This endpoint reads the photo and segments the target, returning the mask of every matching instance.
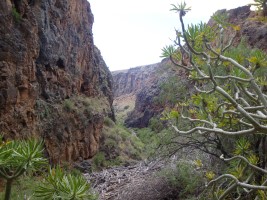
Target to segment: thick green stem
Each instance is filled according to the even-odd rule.
[[[11,188],[13,180],[14,179],[7,179],[5,193],[5,199],[3,200],[10,200],[11,192]]]

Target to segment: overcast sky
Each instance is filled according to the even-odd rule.
[[[177,5],[180,0],[89,0],[94,17],[93,31],[95,44],[99,48],[106,63],[111,71],[130,68],[160,62],[161,49],[165,46],[171,43],[171,39],[175,38],[174,28],[178,28],[179,24],[178,15],[170,11],[171,4]],[[186,15],[185,20],[188,23],[196,23],[200,21],[207,22],[210,16],[219,9],[229,9],[244,5],[253,2],[253,0],[185,0],[192,10]]]

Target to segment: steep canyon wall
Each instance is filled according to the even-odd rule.
[[[134,99],[134,109],[130,112],[128,114],[125,120],[126,126],[130,127],[134,127],[143,128],[148,126],[149,122],[152,117],[157,116],[164,110],[164,105],[155,100],[160,95],[161,91],[161,85],[169,81],[172,77],[176,77],[178,81],[183,80],[185,86],[189,84],[186,78],[185,70],[174,67],[168,59],[162,60],[162,62],[145,66],[138,67],[127,70],[117,71],[112,72],[114,83],[114,90],[115,104],[114,106],[116,110],[117,104],[122,104],[123,98],[125,101],[129,101],[128,95]]]
[[[84,159],[92,157],[98,149],[100,136],[105,115],[114,118],[112,106],[113,99],[112,90],[112,77],[99,51],[94,45],[92,29],[94,19],[88,0],[0,0],[0,7],[0,126],[0,131],[4,138],[20,138],[35,137],[44,139],[46,150],[51,162],[72,161],[79,159]]]

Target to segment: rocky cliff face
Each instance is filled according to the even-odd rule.
[[[250,6],[243,6],[234,9],[228,10],[225,9],[217,11],[216,13],[220,14],[224,14],[227,16],[228,20],[229,23],[240,26],[240,30],[236,38],[235,44],[236,42],[236,44],[240,42],[241,38],[244,38],[249,45],[253,48],[258,48],[263,50],[267,52],[267,24],[265,20],[261,18],[260,13],[253,11],[251,11]],[[213,25],[214,21],[211,19],[208,23],[209,25]]]
[[[155,113],[160,111],[162,109],[156,110],[152,109],[154,108],[153,98],[159,91],[159,87],[155,87],[159,81],[159,70],[161,67],[161,63],[151,65],[132,68],[128,70],[118,71],[112,72],[114,83],[114,93],[115,99],[114,103],[115,111],[119,112],[124,110],[118,106],[122,104],[125,105],[135,104],[133,106],[134,109],[127,114],[127,118],[125,122],[127,126],[132,127],[144,127],[148,125],[149,120]],[[147,92],[147,87],[149,89]]]
[[[113,100],[111,75],[93,41],[92,27],[94,19],[89,3],[85,0],[1,0],[0,5],[0,112],[0,132],[7,138],[25,138],[31,136],[44,138],[47,153],[52,162],[67,161],[90,158],[96,153],[99,145],[99,137],[102,128],[104,116],[108,115],[113,118],[112,102]]]
[[[155,80],[158,75],[156,72],[161,67],[160,63],[155,63],[157,64],[152,64],[150,65],[137,67],[126,70],[115,71],[113,72],[112,73],[114,84],[114,97],[118,97],[124,95],[133,93],[137,93],[139,91],[147,84],[151,83],[151,80]]]
[[[164,106],[155,100],[155,99],[160,93],[161,88],[160,87],[163,83],[167,81],[172,77],[176,76],[185,79],[185,84],[189,84],[186,80],[184,70],[178,69],[172,66],[171,62],[167,60],[163,60],[162,62],[146,66],[138,67],[127,70],[118,71],[112,72],[114,83],[114,91],[115,97],[114,106],[117,111],[120,104],[126,105],[124,101],[128,101],[134,100],[134,109],[130,112],[128,114],[125,121],[126,126],[132,127],[136,127],[140,128],[147,127],[151,118],[159,114],[164,110]]]

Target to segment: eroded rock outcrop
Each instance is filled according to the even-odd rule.
[[[155,64],[133,68],[128,70],[124,70],[112,72],[114,83],[114,94],[115,98],[114,105],[116,110],[118,109],[117,107],[125,101],[133,100],[135,105],[134,106],[134,110],[130,113],[129,113],[127,118],[125,122],[127,126],[134,127],[143,127],[148,125],[149,120],[155,113],[160,111],[154,109],[155,106],[153,102],[153,97],[159,93],[159,87],[155,87],[160,80],[159,75],[159,69],[163,66],[159,63]]]
[[[183,78],[185,81],[185,85],[189,84],[185,77],[185,71],[173,66],[169,60],[163,60],[162,62],[150,65],[133,68],[126,70],[116,71],[112,72],[114,83],[114,91],[115,97],[114,106],[117,110],[119,106],[125,103],[122,101],[130,101],[129,97],[134,100],[134,109],[129,112],[125,120],[126,126],[132,127],[136,127],[140,128],[147,127],[151,118],[161,113],[164,109],[164,105],[156,101],[155,97],[159,95],[161,90],[160,86],[167,81],[172,77],[176,76],[178,79]]]
[[[156,73],[157,69],[161,66],[160,63],[155,63],[157,64],[154,64],[132,68],[125,70],[121,70],[112,72],[113,79],[114,83],[114,97],[118,97],[123,95],[132,93],[136,93],[142,89],[145,85],[151,83],[152,78],[154,81],[158,76]]]
[[[267,25],[266,20],[263,19],[260,12],[256,12],[251,10],[250,6],[244,6],[229,10],[224,9],[216,12],[218,14],[225,14],[227,17],[230,24],[236,25],[240,27],[240,30],[236,37],[235,44],[238,44],[241,40],[241,38],[245,39],[246,42],[253,48],[258,48],[267,51]],[[213,25],[214,21],[211,19],[208,23],[209,25]]]
[[[89,2],[85,0],[2,0],[0,4],[0,121],[0,132],[7,138],[23,138],[31,136],[44,138],[47,153],[52,162],[67,161],[90,158],[96,153],[99,145],[99,138],[103,124],[104,115],[114,118],[112,106],[113,97],[112,92],[112,80],[111,75],[93,41],[92,27],[94,19]]]

